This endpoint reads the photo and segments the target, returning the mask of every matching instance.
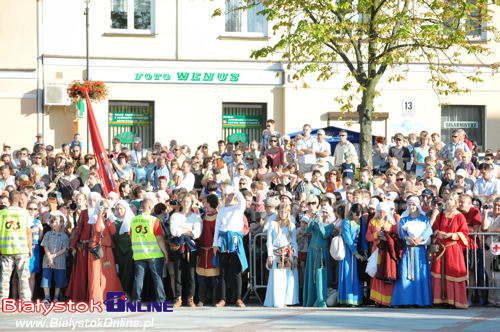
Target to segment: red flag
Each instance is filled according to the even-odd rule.
[[[101,180],[103,191],[106,198],[111,191],[115,192],[120,196],[118,188],[114,180],[108,157],[102,141],[102,140],[92,108],[91,102],[89,98],[88,91],[85,91],[85,95],[87,110],[87,114],[89,130],[91,140],[95,157],[97,161],[99,172],[99,176]]]

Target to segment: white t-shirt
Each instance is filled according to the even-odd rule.
[[[307,140],[304,138],[300,139],[297,143],[297,150],[306,149],[312,149],[316,151],[319,149],[318,141],[314,137],[310,136]],[[316,164],[316,159],[314,151],[313,153],[300,156],[299,155],[298,162],[301,164]]]

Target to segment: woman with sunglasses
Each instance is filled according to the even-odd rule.
[[[398,228],[398,232],[403,242],[404,246],[402,258],[398,266],[398,279],[395,284],[392,296],[391,305],[396,306],[406,305],[429,306],[432,304],[432,299],[429,264],[426,246],[430,241],[432,233],[431,225],[428,218],[421,209],[419,197],[413,196],[407,200],[407,209],[401,216]]]
[[[299,303],[299,280],[297,267],[298,265],[298,249],[295,224],[291,221],[290,209],[288,205],[282,204],[279,208],[276,220],[271,222],[267,232],[267,251],[268,255],[267,266],[270,270],[264,306],[269,307],[286,307],[286,305],[293,305]]]
[[[278,136],[274,135],[272,135],[269,141],[270,142],[270,146],[269,148],[265,150],[265,155],[271,157],[273,162],[272,165],[272,169],[275,170],[279,165],[283,164],[284,158],[284,152],[283,148],[279,145],[279,140]]]
[[[333,222],[334,216],[333,209],[328,206],[323,207],[319,215],[315,213],[319,205],[318,197],[310,194],[307,198],[307,204],[308,212],[312,217],[308,222],[305,232],[307,234],[312,234],[308,249],[304,281],[303,296],[303,305],[307,307],[326,307],[327,290],[329,277],[331,270],[328,239],[334,230],[335,225]]]
[[[362,204],[356,203],[351,206],[348,217],[342,221],[341,232],[345,245],[345,258],[339,262],[338,299],[339,304],[344,304],[350,306],[359,306],[363,301],[363,287],[358,277],[358,261],[366,260],[366,258],[360,254],[358,248],[360,247],[367,248],[366,239],[359,234],[366,234],[366,229],[361,233],[361,227],[366,227],[362,219],[363,209]]]

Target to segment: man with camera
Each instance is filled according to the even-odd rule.
[[[491,236],[486,241],[485,264],[486,274],[490,277],[488,286],[492,287],[496,287],[500,286],[500,255],[494,255],[492,252],[496,246],[500,246],[500,236]],[[500,197],[498,197],[493,201],[493,206],[486,204],[483,207],[483,215],[482,226],[481,228],[483,232],[500,233]],[[500,291],[496,290],[490,290],[488,293],[488,306],[500,306]]]

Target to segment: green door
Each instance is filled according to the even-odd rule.
[[[112,139],[116,137],[120,138],[124,146],[128,146],[131,150],[134,137],[141,137],[143,143],[143,147],[147,149],[151,149],[154,143],[154,129],[153,125],[154,115],[154,102],[118,101],[109,101],[109,139],[108,146],[112,148]]]
[[[223,103],[222,124],[222,139],[227,142],[229,140],[240,140],[246,143],[245,138],[248,142],[255,139],[258,142],[260,142],[267,118],[267,104],[263,103],[254,104],[248,103]]]

